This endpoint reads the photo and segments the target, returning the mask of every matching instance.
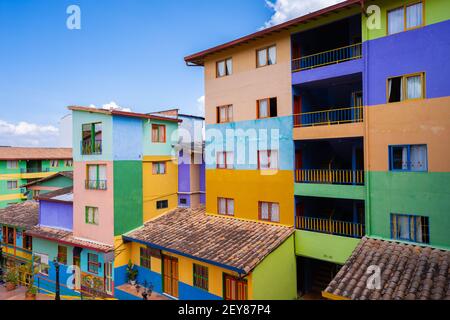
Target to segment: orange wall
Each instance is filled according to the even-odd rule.
[[[252,42],[251,44],[228,50],[222,53],[211,56],[205,62],[205,100],[206,124],[216,124],[216,106],[232,104],[234,113],[234,122],[256,119],[256,101],[263,98],[278,97],[278,116],[292,115],[291,59],[290,44],[290,37],[289,33],[284,32],[274,37]],[[277,64],[256,69],[256,50],[273,44],[277,45]],[[229,57],[233,57],[233,75],[221,78],[216,78],[216,62]]]
[[[371,106],[367,108],[365,113],[368,124],[368,134],[366,134],[366,159],[370,159],[368,170],[373,171],[388,171],[388,145],[415,144],[427,144],[428,148],[428,168],[429,172],[450,172],[450,150],[449,146],[450,136],[450,97],[443,98],[409,101],[392,104],[375,106]]]

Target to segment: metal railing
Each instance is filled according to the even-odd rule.
[[[296,72],[315,68],[333,64],[341,63],[350,60],[362,58],[362,43],[351,45],[310,55],[298,58],[292,60],[292,72]]]
[[[85,183],[85,188],[91,190],[107,190],[107,181],[105,180],[86,180]]]
[[[81,141],[81,151],[82,155],[101,155],[102,153],[102,142],[101,140],[97,140],[94,142],[90,141]]]
[[[293,115],[294,119],[294,127],[306,127],[311,126],[332,125],[362,122],[364,118],[364,114],[363,107],[362,106],[358,107],[352,107],[348,108],[332,109],[320,111],[302,113]]]
[[[51,170],[48,168],[21,168],[20,171],[22,174],[29,173],[35,173],[48,172]]]
[[[296,228],[301,230],[317,232],[322,233],[342,236],[356,238],[362,238],[365,234],[365,225],[360,223],[347,222],[329,219],[324,219],[301,216],[296,216]]]
[[[356,170],[326,169],[299,169],[295,171],[295,181],[298,183],[305,183],[326,184],[349,185],[364,185],[364,170]]]

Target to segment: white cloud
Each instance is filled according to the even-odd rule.
[[[59,130],[57,127],[50,125],[41,125],[24,122],[20,122],[16,124],[5,121],[0,119],[0,145],[17,146],[56,146],[58,143]]]
[[[110,103],[104,104],[100,107],[98,107],[93,104],[92,104],[87,107],[92,108],[97,108],[107,110],[115,110],[127,112],[131,112],[131,110],[132,109],[119,106],[116,102],[112,101]]]
[[[200,97],[197,100],[197,107],[199,114],[203,116],[205,113],[205,97],[204,95]]]
[[[287,21],[310,13],[324,8],[344,1],[345,0],[275,0],[275,2],[269,1],[271,0],[266,0],[266,5],[275,12],[274,13],[269,21],[266,22],[262,29],[274,26]]]

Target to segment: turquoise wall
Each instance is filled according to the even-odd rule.
[[[172,122],[153,120],[144,120],[143,131],[143,156],[161,156],[172,155],[172,145],[178,143],[178,122]],[[159,124],[166,125],[166,143],[152,143],[152,124]]]

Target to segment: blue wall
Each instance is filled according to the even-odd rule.
[[[39,210],[40,213],[39,224],[43,226],[59,228],[67,230],[73,230],[73,203],[65,203],[53,202],[45,201],[41,200]]]
[[[115,116],[113,118],[113,160],[142,160],[143,132],[143,120],[139,118]]]

